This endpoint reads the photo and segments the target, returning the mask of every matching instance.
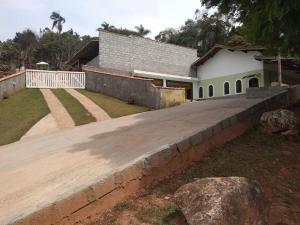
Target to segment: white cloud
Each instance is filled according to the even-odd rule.
[[[97,35],[96,30],[104,20],[118,27],[124,27],[132,29],[137,25],[142,24],[148,29],[152,30],[151,37],[154,37],[160,31],[168,27],[178,27],[184,23],[187,18],[192,18],[196,8],[201,8],[200,0],[154,0],[150,1],[142,0],[89,0],[1,0],[0,15],[0,40],[4,40],[8,38],[13,38],[16,32],[21,31],[26,28],[31,28],[37,32],[40,28],[51,27],[51,21],[49,17],[52,11],[58,11],[66,18],[66,22],[64,26],[64,30],[71,28],[82,35],[86,34]]]

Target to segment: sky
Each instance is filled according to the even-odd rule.
[[[30,28],[38,33],[40,28],[51,27],[52,23],[50,19],[51,12],[56,11],[60,13],[66,20],[63,29],[65,31],[71,28],[81,35],[86,35],[97,36],[97,29],[105,21],[114,26],[132,29],[136,26],[142,24],[148,29],[152,31],[149,37],[153,38],[162,30],[169,27],[178,28],[189,18],[193,18],[195,10],[201,6],[200,0],[109,0],[0,0],[0,40],[3,41],[9,38],[13,38],[16,32],[20,32],[26,28]]]

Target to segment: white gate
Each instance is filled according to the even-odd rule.
[[[26,70],[26,87],[29,88],[71,88],[84,89],[85,87],[85,73],[83,72],[61,71],[57,71],[37,70]]]

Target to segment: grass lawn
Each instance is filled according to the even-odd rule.
[[[38,89],[25,89],[11,96],[7,99],[0,100],[0,145],[8,144],[14,142],[18,140],[38,121],[49,113],[48,107],[41,93]]]
[[[52,91],[64,106],[74,121],[76,126],[77,126],[93,122],[97,121],[96,120],[82,105],[79,101],[72,96],[63,89],[52,89]]]
[[[106,111],[110,117],[115,118],[133,114],[149,111],[149,108],[141,106],[136,105],[132,105],[118,99],[100,94],[101,93],[92,92],[85,90],[76,90],[83,94],[87,97],[89,98],[102,108],[102,109]]]
[[[101,225],[135,224],[174,225],[187,225],[181,213],[173,202],[172,197],[175,191],[181,186],[187,183],[194,181],[194,178],[213,177],[241,176],[258,181],[266,199],[266,214],[267,224],[274,225],[278,225],[299,224],[300,216],[300,136],[292,139],[273,134],[266,134],[257,129],[252,129],[242,136],[233,141],[218,148],[212,150],[208,158],[200,162],[195,163],[184,171],[181,175],[172,178],[161,182],[156,186],[142,193],[136,198],[132,197],[122,202],[118,203],[112,211],[104,215],[94,224]],[[129,223],[122,223],[126,217]]]

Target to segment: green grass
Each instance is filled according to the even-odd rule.
[[[38,89],[25,89],[11,96],[7,99],[0,100],[0,145],[8,144],[14,142],[18,140],[38,121],[49,113],[48,107],[41,93]]]
[[[115,210],[118,211],[122,211],[131,207],[131,205],[129,201],[125,200],[118,202],[114,207]]]
[[[148,206],[138,211],[137,216],[140,220],[148,224],[159,225],[169,225],[172,220],[173,219],[180,215],[181,213],[179,209],[176,205],[175,203],[171,202],[167,203],[162,206],[151,204]]]
[[[149,111],[149,108],[141,106],[129,104],[125,102],[118,99],[100,94],[101,93],[92,92],[85,90],[78,90],[79,92],[83,94],[87,97],[89,98],[107,112],[110,117],[115,118],[133,114]]]
[[[53,89],[52,91],[64,106],[72,118],[75,123],[76,127],[77,126],[93,122],[97,121],[96,120],[82,105],[79,101],[72,96],[63,89]]]

